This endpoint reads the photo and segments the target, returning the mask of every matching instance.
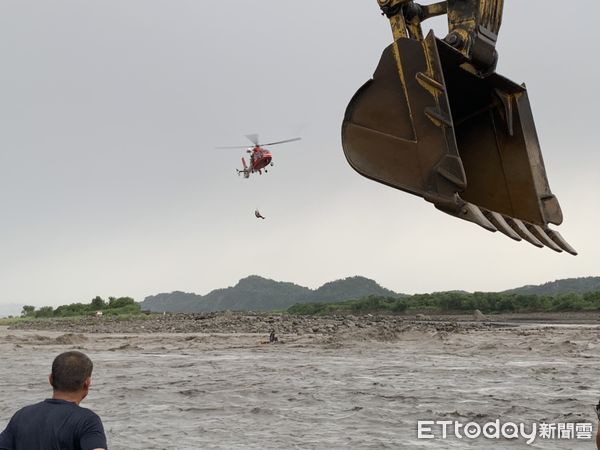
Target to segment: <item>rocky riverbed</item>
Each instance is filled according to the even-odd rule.
[[[117,316],[107,316],[47,319],[16,323],[10,329],[50,330],[68,333],[180,333],[231,334],[254,334],[268,336],[272,330],[278,337],[311,335],[319,340],[360,340],[395,341],[404,333],[417,330],[436,333],[463,332],[470,330],[486,330],[497,328],[499,324],[485,320],[476,320],[471,316],[456,317],[452,320],[441,320],[423,315],[411,316],[377,315],[368,314],[359,315],[302,316],[222,312],[216,313],[144,315],[124,319]]]

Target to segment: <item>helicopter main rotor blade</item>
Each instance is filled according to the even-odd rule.
[[[260,145],[262,146],[273,145],[285,143],[301,140],[300,136],[296,138],[294,138],[281,141],[274,142],[263,144]]]
[[[214,147],[217,149],[247,149],[250,147],[246,145],[247,146],[226,146]]]
[[[259,135],[257,134],[250,134],[245,136],[256,146],[260,145],[259,144]]]

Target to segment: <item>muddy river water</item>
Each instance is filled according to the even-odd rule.
[[[531,326],[459,331],[448,333],[416,328],[391,339],[360,338],[356,336],[282,335],[280,344],[264,344],[264,335],[254,334],[152,333],[120,334],[0,329],[0,429],[4,428],[13,413],[22,406],[50,396],[47,378],[54,355],[72,348],[89,354],[95,364],[91,394],[81,405],[97,411],[104,423],[111,449],[304,449],[535,448],[554,449],[593,448],[597,420],[593,408],[600,395],[600,330],[595,326]],[[501,436],[471,438],[454,436],[454,425],[471,423],[486,424],[524,423],[528,434],[533,424],[555,424],[555,439],[543,438],[539,427],[531,444],[522,436],[507,439]],[[450,421],[443,440],[441,424],[422,424],[421,434],[434,437],[419,439],[418,421]],[[475,424],[468,431],[477,433]],[[592,434],[586,424],[593,424]]]

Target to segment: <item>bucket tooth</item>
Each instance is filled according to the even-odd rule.
[[[506,221],[502,215],[496,212],[484,210],[484,214],[489,221],[500,231],[512,239],[517,241],[521,241],[522,239],[519,234],[514,231]]]
[[[523,239],[537,247],[542,248],[544,247],[544,244],[539,241],[528,229],[522,221],[514,218],[507,218],[506,220],[513,230],[517,232]]]
[[[549,228],[545,230],[550,239],[560,247],[566,252],[572,255],[577,255],[577,251],[565,241],[558,231],[553,230]]]
[[[425,113],[430,120],[438,127],[452,127],[452,121],[450,117],[444,114],[438,109],[434,107],[425,107]]]
[[[416,78],[420,85],[433,94],[437,91],[438,92],[444,92],[445,88],[443,84],[432,78],[422,72],[418,72],[416,75]]]
[[[496,232],[497,230],[493,223],[488,220],[479,207],[471,203],[465,202],[457,196],[450,202],[446,199],[425,198],[434,204],[436,208],[448,214],[476,224],[484,228],[489,231]]]
[[[461,217],[465,219],[475,223],[488,230],[494,232],[498,230],[485,216],[479,207],[470,203],[466,202],[461,208]]]
[[[545,245],[555,251],[561,253],[563,249],[555,243],[546,233],[543,228],[538,225],[533,224],[529,224],[527,227],[532,233],[534,235]]]

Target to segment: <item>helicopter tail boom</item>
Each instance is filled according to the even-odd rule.
[[[244,178],[249,178],[250,174],[250,171],[244,158],[242,156],[241,161],[242,159],[243,169],[239,170],[238,168],[237,171],[238,175],[242,174],[243,172]]]

